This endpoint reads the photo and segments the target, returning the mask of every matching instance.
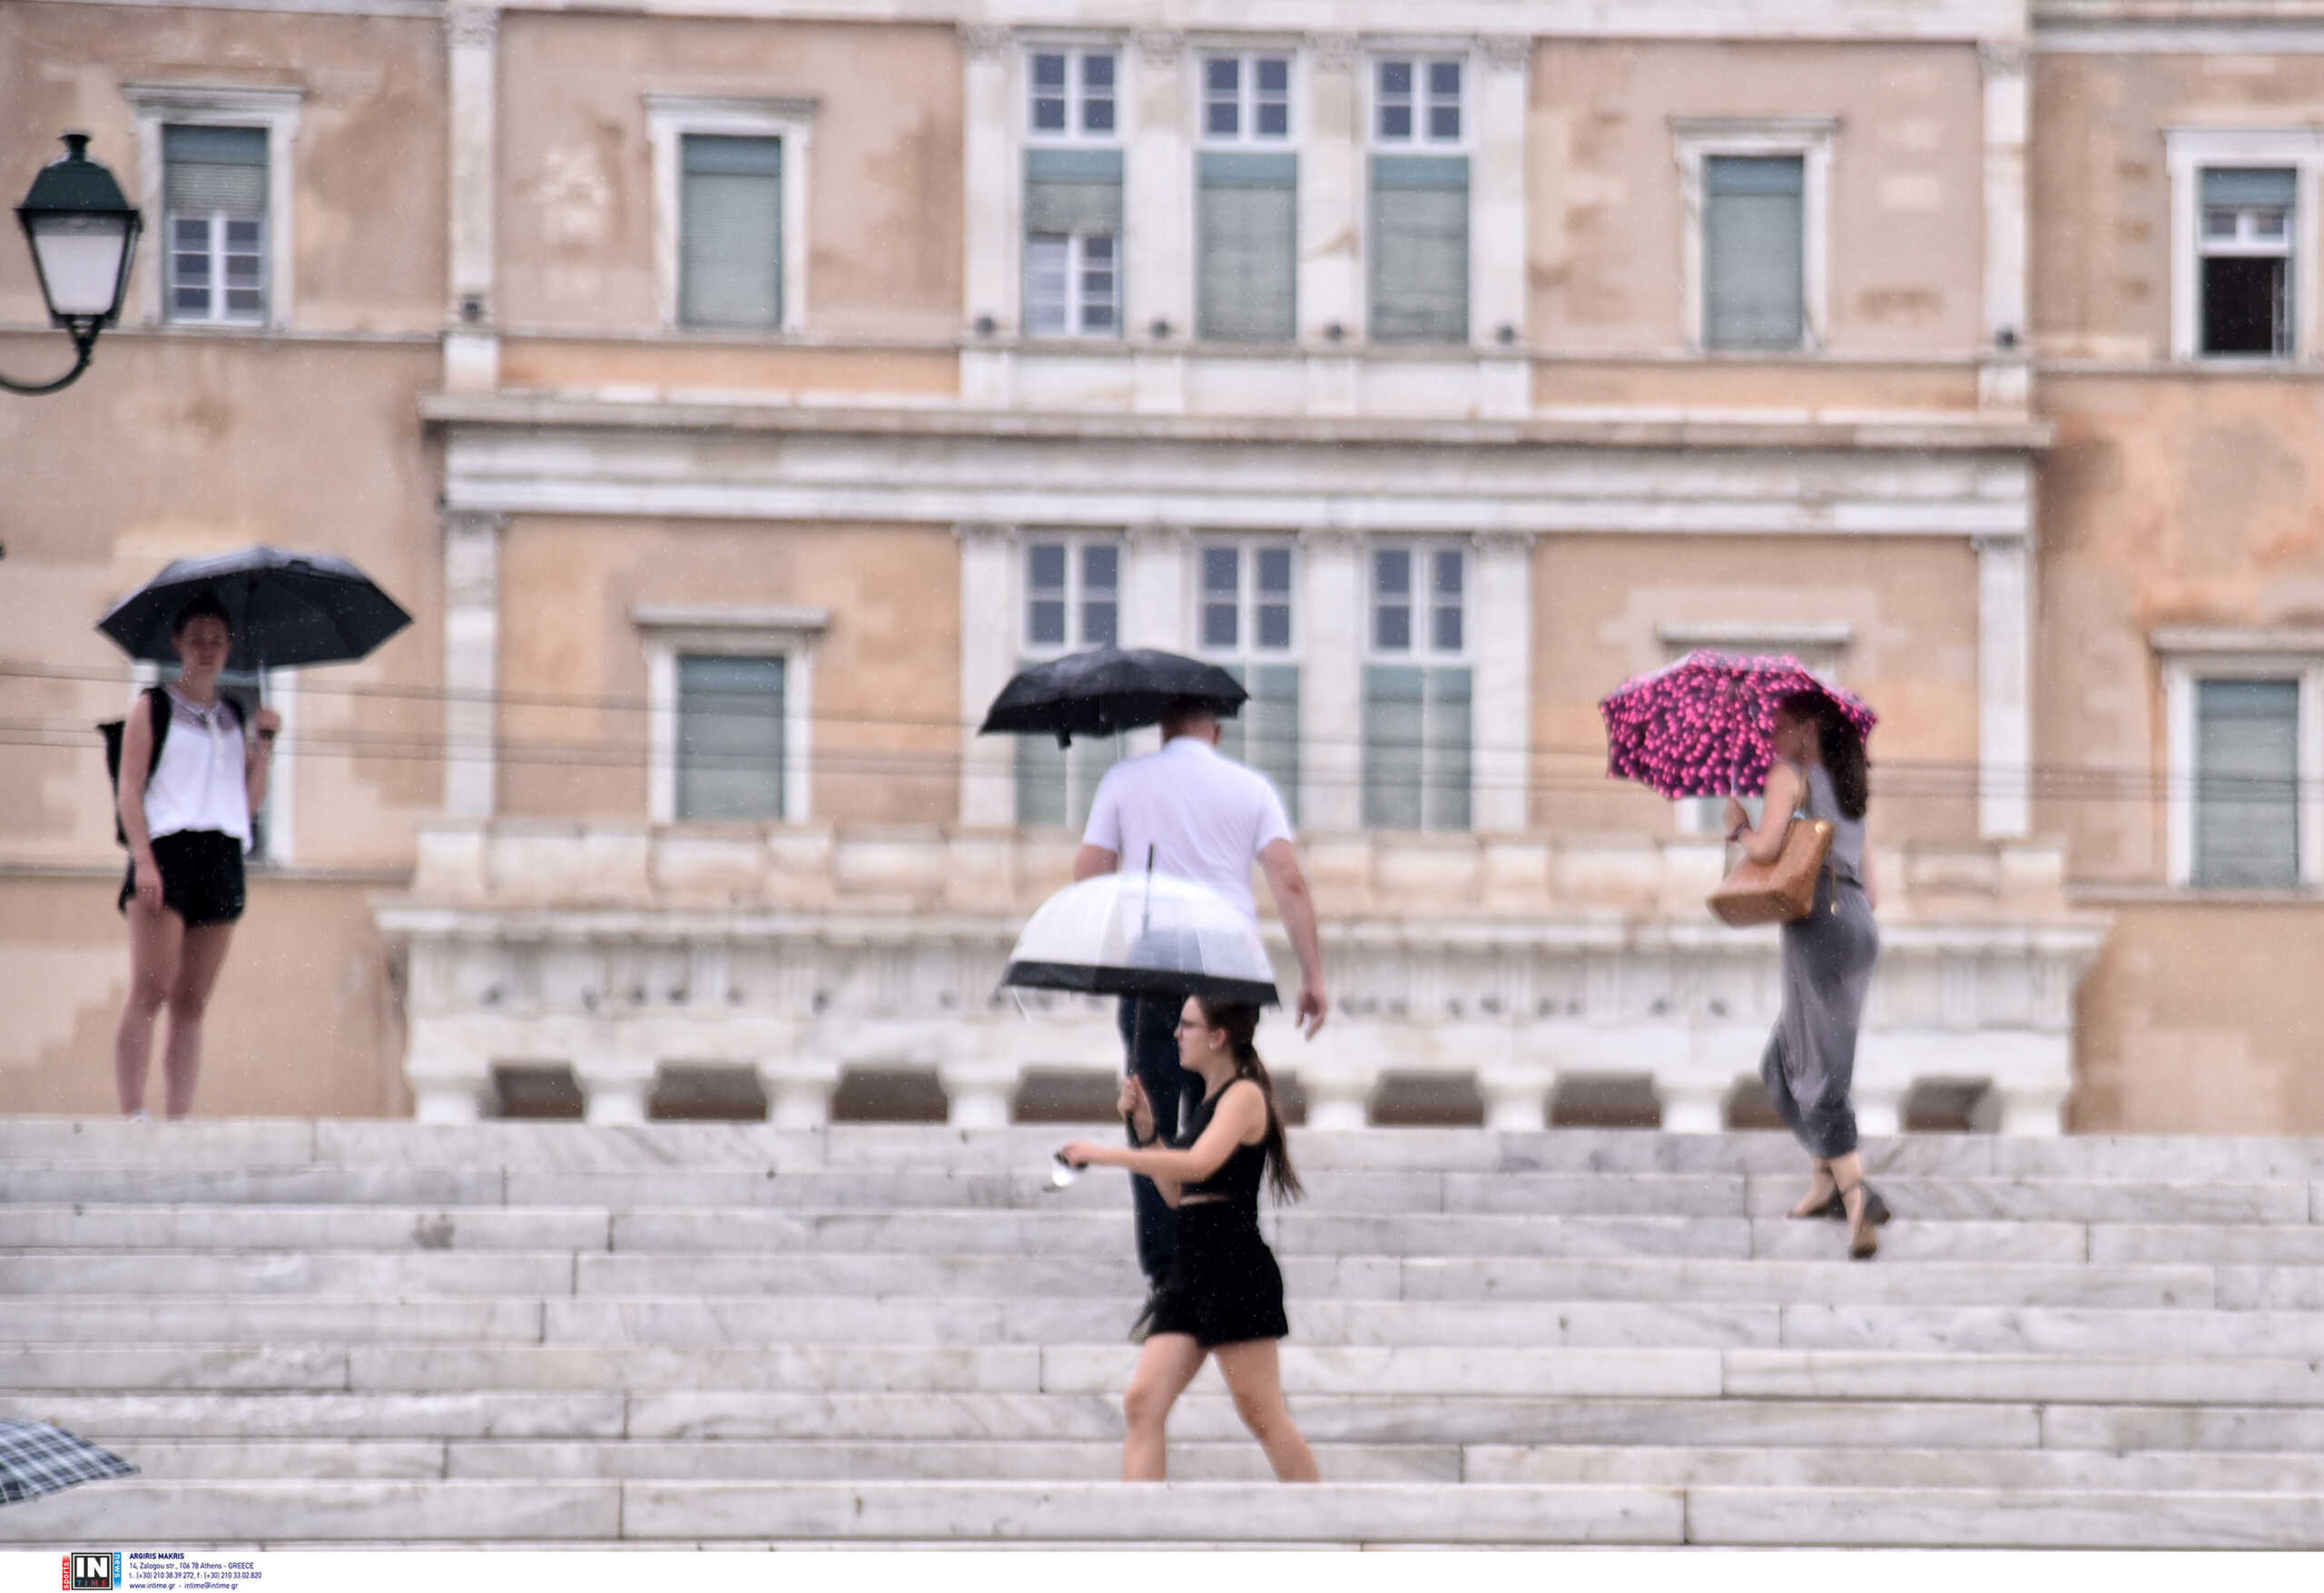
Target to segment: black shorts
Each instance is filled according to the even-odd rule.
[[[178,831],[154,839],[152,846],[162,880],[163,907],[177,913],[188,928],[237,921],[245,909],[245,880],[242,842],[220,831]],[[133,859],[117,900],[124,915],[136,892],[135,865]]]
[[[1204,1349],[1263,1339],[1278,1340],[1288,1336],[1280,1270],[1253,1216],[1231,1201],[1181,1205],[1173,1268],[1157,1293],[1149,1334],[1188,1334]]]

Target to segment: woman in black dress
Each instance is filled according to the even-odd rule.
[[[1166,1475],[1167,1413],[1207,1358],[1215,1356],[1243,1421],[1260,1441],[1280,1481],[1314,1481],[1318,1476],[1315,1457],[1287,1410],[1280,1382],[1278,1341],[1286,1335],[1281,1273],[1257,1224],[1257,1195],[1262,1180],[1270,1182],[1278,1200],[1295,1199],[1302,1191],[1286,1156],[1284,1131],[1268,1077],[1252,1042],[1259,1014],[1255,1007],[1196,998],[1185,1002],[1177,1031],[1180,1065],[1203,1081],[1202,1100],[1175,1146],[1158,1141],[1150,1106],[1134,1074],[1125,1079],[1120,1104],[1140,1142],[1137,1149],[1076,1141],[1059,1153],[1070,1165],[1114,1165],[1152,1179],[1178,1214],[1178,1238],[1172,1269],[1157,1293],[1150,1332],[1125,1398],[1124,1480],[1161,1480]]]

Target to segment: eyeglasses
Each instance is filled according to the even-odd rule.
[[[1212,1032],[1206,1025],[1190,1021],[1182,1018],[1174,1027],[1174,1032],[1181,1035],[1190,1032]]]

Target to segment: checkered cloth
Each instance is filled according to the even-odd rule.
[[[21,1502],[84,1482],[133,1475],[137,1468],[117,1456],[45,1422],[0,1420],[0,1505]]]

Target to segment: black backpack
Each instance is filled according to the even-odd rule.
[[[118,797],[121,762],[126,718],[102,722],[96,727],[104,743],[109,780],[114,794],[115,837],[117,844],[127,846],[127,840],[120,821]],[[147,706],[151,721],[153,745],[148,772],[149,783],[153,770],[158,766],[172,718],[170,697],[165,688],[159,686],[149,688],[141,697]],[[239,727],[242,724],[240,706],[230,697],[221,697]]]

